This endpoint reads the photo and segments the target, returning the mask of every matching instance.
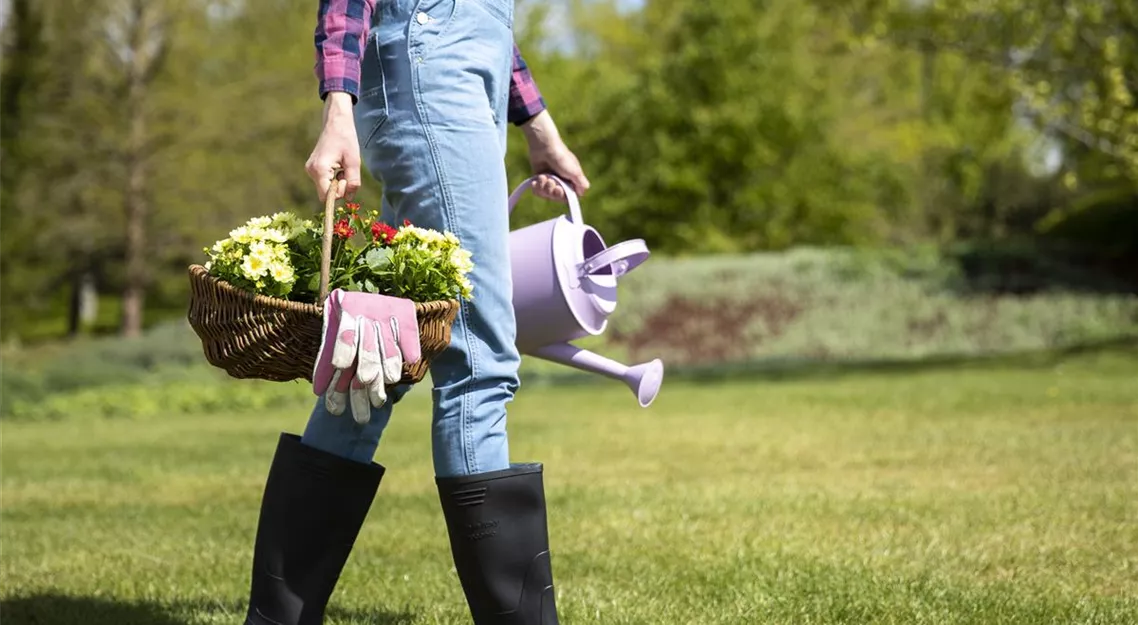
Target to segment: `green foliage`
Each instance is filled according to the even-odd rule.
[[[390,244],[370,251],[358,261],[370,272],[363,289],[368,292],[388,294],[420,302],[473,297],[472,286],[466,274],[473,269],[470,251],[462,248],[459,239],[452,233],[442,233],[405,224],[393,235]]]
[[[681,260],[653,259],[621,280],[619,305],[605,334],[576,343],[627,363],[662,357],[669,371],[743,364],[822,366],[828,363],[887,361],[916,362],[922,359],[973,357],[1082,346],[1114,341],[1138,342],[1138,286],[1119,278],[1108,279],[1083,256],[1065,256],[1060,249],[971,245],[942,250],[930,247],[888,251],[796,249],[791,252]],[[143,416],[157,406],[172,414],[224,409],[227,404],[266,407],[308,396],[306,384],[274,384],[248,380],[230,384],[224,374],[206,365],[199,340],[184,322],[158,327],[142,338],[130,340],[101,339],[7,351],[0,389],[4,419],[33,419],[99,415],[109,417]],[[522,366],[523,379],[536,383],[574,372],[563,366],[527,357]]]
[[[1023,0],[946,0],[914,6],[908,2],[864,0],[849,2],[861,15],[863,41],[885,41],[931,52],[953,54],[967,59],[971,66],[997,72],[1001,83],[1016,95],[1016,113],[1031,122],[1038,130],[1064,140],[1073,156],[1092,154],[1091,158],[1077,160],[1069,170],[1072,182],[1078,173],[1094,180],[1125,180],[1138,185],[1138,82],[1138,9],[1131,0],[1086,0],[1056,3],[1027,2]]]
[[[302,237],[306,229],[315,228],[313,223],[302,224],[296,216],[290,213],[279,213],[271,217],[259,217],[232,231],[230,237],[217,241],[212,247],[204,248],[210,259],[205,266],[210,274],[242,290],[287,299],[297,281],[307,283],[312,273],[306,273],[292,261],[293,257],[310,255],[304,245],[305,240],[320,250],[319,239],[310,235]],[[315,277],[320,278],[317,270]]]
[[[260,411],[295,405],[307,396],[314,400],[310,387],[300,383],[287,384],[250,381],[240,387],[220,382],[216,377],[199,375],[167,379],[148,379],[146,384],[116,383],[62,392],[51,388],[42,389],[39,397],[33,400],[18,398],[4,404],[4,419],[26,421],[100,418],[117,419],[138,419],[212,413],[227,411]]]
[[[1062,241],[1085,248],[1095,248],[1115,258],[1120,266],[1132,268],[1138,264],[1138,191],[1122,186],[1102,189],[1081,198],[1066,210],[1058,210],[1049,215],[1040,225],[1041,234],[1048,239]]]
[[[148,382],[184,376],[194,369],[201,371],[204,360],[201,344],[185,322],[157,326],[141,337],[130,339],[91,339],[5,351],[3,373],[0,377],[0,396],[5,417],[16,403],[32,404],[56,396],[63,396],[75,391],[115,385],[133,385],[144,388]]]
[[[160,325],[137,339],[96,339],[4,353],[5,365],[0,381],[0,416],[7,420],[43,420],[100,418],[127,419],[212,412],[239,409],[260,410],[295,402],[311,394],[311,387],[301,383],[271,383],[255,380],[236,381],[206,364],[200,342],[185,323]]]
[[[659,259],[647,263],[622,280],[620,302],[609,327],[607,341],[636,361],[658,356],[675,366],[778,359],[833,360],[911,359],[930,356],[977,355],[1050,348],[1138,336],[1138,292],[1115,291],[1126,283],[1106,280],[1094,272],[1063,264],[1040,253],[999,254],[981,249],[936,251],[928,248],[913,253],[798,249],[786,253],[733,257],[709,257],[681,262]]]
[[[673,0],[646,1],[643,10],[622,13],[606,3],[589,2],[578,7],[576,32],[583,40],[577,53],[527,54],[563,134],[582,158],[593,185],[585,204],[586,218],[609,238],[645,237],[654,251],[684,255],[782,249],[797,245],[873,245],[888,242],[948,242],[964,236],[997,236],[1051,207],[1048,180],[1031,178],[1023,161],[1035,138],[1017,126],[1013,107],[1016,95],[1003,75],[950,51],[932,54],[887,40],[862,38],[859,19],[874,12],[835,10],[833,5],[778,0],[701,3]],[[511,175],[517,179],[529,173],[523,143],[511,144]],[[516,219],[519,225],[547,217],[554,209],[529,203]],[[537,47],[543,31],[527,35]],[[1028,191],[1008,192],[1017,183]]]
[[[397,229],[378,220],[378,211],[363,211],[358,204],[350,203],[347,208],[337,208],[329,256],[328,288],[384,294],[423,302],[472,296],[472,287],[466,275],[473,269],[470,255],[453,233],[420,228],[406,222]],[[319,298],[323,249],[323,225],[287,211],[267,216],[259,216],[230,232],[230,236],[205,249],[210,259],[205,266],[210,274],[243,290],[295,301],[316,302]]]
[[[621,0],[573,1],[554,6],[520,1],[515,34],[563,136],[584,165],[593,187],[584,202],[585,217],[610,241],[643,236],[657,255],[738,254],[813,246],[945,245],[964,240],[1051,236],[1092,249],[1108,246],[1132,254],[1134,245],[1114,228],[1089,223],[1129,224],[1113,210],[1074,217],[1105,193],[1135,196],[1137,34],[1133,1],[1078,2],[840,0],[836,2],[648,0],[632,6]],[[309,215],[320,210],[303,165],[321,128],[310,46],[315,14],[282,0],[248,0],[238,3],[102,0],[17,1],[6,24],[0,140],[5,166],[0,178],[1,330],[6,337],[26,336],[69,305],[66,295],[93,280],[101,294],[123,294],[123,327],[139,302],[124,295],[144,289],[147,309],[182,309],[189,291],[184,267],[200,258],[200,249],[249,217],[286,211]],[[508,173],[514,183],[531,174],[523,136],[514,130],[509,136]],[[565,207],[527,198],[512,219],[516,227],[548,218]],[[378,206],[381,184],[367,176],[357,201]],[[334,270],[355,288],[368,288],[343,266]],[[56,326],[78,330],[72,316]],[[296,288],[315,293],[310,279]]]

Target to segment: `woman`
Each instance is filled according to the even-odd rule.
[[[322,200],[331,191],[336,170],[344,171],[348,197],[361,185],[360,157],[384,184],[383,213],[389,224],[407,219],[422,227],[453,231],[473,254],[473,301],[462,303],[448,349],[433,361],[433,457],[440,502],[449,533],[453,558],[475,625],[557,625],[549,552],[541,465],[509,463],[505,411],[518,386],[508,233],[508,190],[504,161],[508,123],[523,128],[535,174],[556,173],[581,196],[589,187],[575,156],[563,144],[512,38],[513,0],[320,0],[316,71],[324,104],[324,128],[306,167]],[[386,469],[371,459],[403,388],[362,422],[329,412],[323,399],[317,401],[302,437],[282,433],[267,481],[257,530],[247,625],[297,625],[323,622],[323,612]],[[533,186],[536,195],[562,201],[565,193],[546,175]]]

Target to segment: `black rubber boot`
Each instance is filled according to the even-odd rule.
[[[376,463],[362,464],[301,444],[299,436],[282,433],[267,479],[262,502],[254,550],[250,596],[245,625],[320,625],[323,621],[326,604],[337,582],[373,500],[385,469]]]
[[[504,470],[467,476],[436,479],[454,561],[475,625],[558,625],[551,565],[541,464],[521,464]]]

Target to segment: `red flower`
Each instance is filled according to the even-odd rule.
[[[411,226],[412,224],[410,220],[408,219],[404,219],[403,224],[405,226]]]
[[[334,225],[334,235],[345,239],[349,238],[355,234],[355,230],[351,226],[348,218],[342,218]]]
[[[355,202],[349,202],[345,204],[345,205],[348,210],[353,214],[357,212],[360,208],[360,204]]]
[[[371,229],[373,240],[388,244],[392,242],[393,238],[397,232],[395,228],[385,223],[378,221],[372,224]]]

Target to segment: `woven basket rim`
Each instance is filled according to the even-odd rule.
[[[193,263],[190,267],[191,274],[196,278],[210,281],[214,287],[231,294],[235,295],[245,301],[255,305],[275,307],[295,312],[323,315],[323,306],[319,304],[300,302],[254,293],[237,287],[209,273],[203,265]],[[456,298],[423,302],[414,302],[418,312],[449,308],[460,304]]]

